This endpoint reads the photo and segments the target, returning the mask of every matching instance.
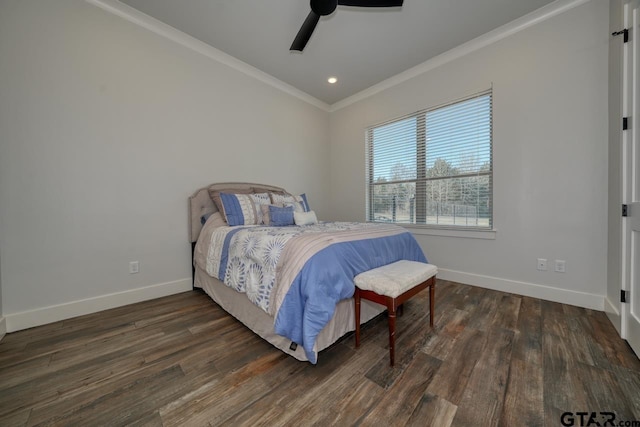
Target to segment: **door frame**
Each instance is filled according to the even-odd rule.
[[[640,192],[638,177],[640,166],[636,150],[640,150],[640,30],[640,0],[625,0],[623,6],[623,14],[624,26],[629,32],[628,42],[624,43],[622,56],[623,64],[622,87],[622,116],[630,119],[629,128],[622,132],[621,165],[621,172],[622,176],[621,189],[622,203],[628,205],[634,202]],[[638,355],[640,355],[640,339],[636,332],[640,329],[636,323],[640,323],[635,317],[632,311],[638,311],[638,307],[633,307],[631,299],[635,297],[634,293],[639,291],[638,286],[634,287],[632,281],[638,282],[638,262],[634,263],[634,256],[640,256],[635,253],[640,243],[633,243],[633,229],[631,217],[622,217],[621,255],[621,290],[627,292],[629,301],[620,304],[620,329],[621,337],[626,340]],[[639,213],[630,212],[631,216]]]

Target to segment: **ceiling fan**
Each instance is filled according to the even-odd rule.
[[[365,7],[397,7],[402,6],[404,0],[310,0],[311,11],[307,17],[291,45],[290,50],[302,51],[310,38],[321,16],[331,15],[338,5],[346,6]]]

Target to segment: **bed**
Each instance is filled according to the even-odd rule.
[[[305,196],[293,196],[281,187],[261,184],[232,182],[214,184],[198,189],[189,199],[190,240],[192,244],[194,287],[203,289],[218,305],[272,345],[299,360],[317,363],[318,352],[328,347],[354,328],[353,277],[361,272],[403,259],[426,262],[423,252],[411,234],[402,228],[392,224],[328,222],[318,222]],[[361,310],[361,323],[367,322],[384,310],[383,306],[364,300]],[[291,224],[290,212],[300,225]]]

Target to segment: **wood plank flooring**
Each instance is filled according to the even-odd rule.
[[[201,291],[193,291],[97,313],[10,334],[0,342],[0,426],[64,425],[75,426],[119,425],[152,426],[330,425],[463,426],[560,426],[563,412],[587,412],[584,426],[592,411],[602,425],[605,412],[615,413],[616,422],[640,420],[640,361],[617,334],[604,313],[440,280],[437,285],[435,328],[428,327],[428,296],[425,291],[405,304],[404,315],[397,319],[396,367],[388,367],[388,331],[384,314],[363,326],[361,347],[356,351],[352,333],[320,354],[317,366],[298,361],[272,347],[222,310]],[[573,425],[581,425],[577,414]]]

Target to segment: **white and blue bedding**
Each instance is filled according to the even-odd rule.
[[[335,222],[301,226],[276,227],[252,226],[219,227],[212,232],[206,260],[206,272],[239,292],[245,293],[253,303],[275,318],[275,332],[302,346],[310,362],[316,363],[315,342],[318,335],[333,315],[336,305],[340,300],[352,297],[354,292],[353,278],[359,273],[403,259],[426,262],[424,254],[413,236],[403,228],[389,224]]]

